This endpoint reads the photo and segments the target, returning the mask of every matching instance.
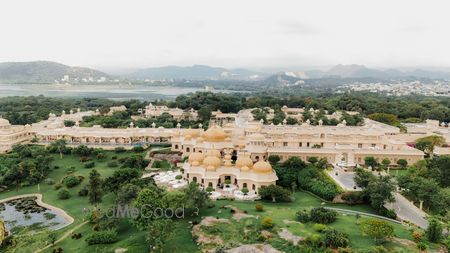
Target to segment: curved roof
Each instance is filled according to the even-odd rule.
[[[252,168],[253,166],[253,162],[250,158],[250,157],[244,155],[240,155],[237,159],[235,164],[237,168],[242,169],[243,167]]]
[[[212,156],[207,156],[203,161],[203,166],[208,170],[214,170],[221,166],[221,161],[218,157]]]
[[[205,140],[211,142],[220,142],[224,141],[227,136],[227,135],[223,129],[221,127],[217,126],[213,126],[207,130],[203,135]]]
[[[9,121],[6,119],[0,117],[0,126],[10,126],[11,125]]]
[[[269,162],[263,161],[257,161],[253,166],[252,172],[263,174],[270,173],[272,173],[272,167]]]
[[[204,155],[201,153],[200,153],[194,152],[196,153],[192,153],[189,155],[188,162],[192,165],[197,166],[201,164],[202,163],[204,159]],[[195,165],[196,164],[198,165]]]

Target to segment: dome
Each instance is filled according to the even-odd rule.
[[[192,153],[189,155],[188,162],[192,165],[196,166],[200,165],[203,161],[204,159],[204,155],[201,153],[199,153],[195,152],[197,153]]]
[[[244,165],[241,169],[241,171],[248,171],[251,169],[249,167],[245,166]]]
[[[205,154],[207,155],[205,156],[212,156],[220,158],[222,156],[220,151],[213,149],[209,150],[207,150]]]
[[[250,157],[244,155],[240,155],[237,159],[236,162],[236,166],[237,168],[242,169],[243,167],[252,168],[253,166],[253,162],[250,158]]]
[[[198,137],[197,139],[197,143],[199,143],[199,144],[204,142],[204,138],[202,137]]]
[[[270,163],[263,161],[257,161],[253,166],[253,167],[252,171],[256,173],[266,174],[267,173],[271,173],[272,171],[272,165],[271,167]]]
[[[188,134],[186,136],[185,134],[185,138],[184,136],[185,140],[189,140],[188,141],[192,139],[192,136]]]
[[[209,128],[203,135],[206,141],[213,142],[220,142],[224,141],[227,136],[227,135],[223,129],[221,127],[217,126],[212,126],[214,127]]]
[[[214,170],[221,166],[221,161],[218,157],[212,156],[207,156],[203,161],[203,166],[208,170]]]
[[[0,117],[0,126],[7,126],[11,125],[9,121],[6,119]]]

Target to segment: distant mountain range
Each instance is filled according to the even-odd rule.
[[[178,66],[171,66],[152,68],[145,68],[137,70],[125,75],[121,74],[114,75],[116,79],[131,81],[160,80],[237,80],[271,82],[282,85],[299,84],[299,80],[309,79],[332,78],[368,78],[388,80],[388,79],[417,77],[415,78],[445,79],[450,80],[450,71],[442,71],[419,69],[405,71],[401,71],[397,69],[391,69],[381,70],[369,68],[363,65],[337,65],[326,71],[320,70],[294,71],[289,71],[276,73],[260,72],[242,68],[238,69],[229,69],[218,67],[213,67],[202,65],[196,65],[184,67]],[[35,61],[31,62],[10,62],[0,63],[0,83],[53,83],[67,81],[63,80],[64,76],[69,76],[69,83],[90,82],[94,82],[100,78],[104,77],[107,82],[113,78],[112,75],[94,69],[82,67],[73,67],[54,62],[46,61]]]
[[[171,79],[202,80],[221,80],[219,79],[227,80],[225,79],[233,80],[237,79],[242,80],[257,80],[267,76],[267,74],[259,72],[249,70],[245,69],[228,69],[216,67],[212,67],[203,65],[195,65],[186,67],[174,66],[170,66],[151,68],[140,69],[129,75],[129,77],[140,79],[153,79],[151,80]]]
[[[31,62],[10,62],[0,63],[0,83],[54,83],[61,80],[66,75],[72,78],[87,79],[91,78],[96,79],[103,77],[108,77],[109,75],[100,71],[88,68],[80,67],[73,67],[54,62],[46,61],[35,61]]]
[[[440,71],[434,71],[421,69],[417,69],[410,71],[402,71],[395,69],[380,70],[369,68],[363,65],[358,65],[354,64],[350,65],[341,65],[341,64],[333,67],[327,71],[323,72],[318,71],[314,71],[314,75],[316,78],[331,77],[331,76],[345,78],[365,78],[369,77],[374,78],[385,79],[407,77],[427,78],[434,79],[450,79],[450,72]],[[307,76],[310,73],[306,72]]]

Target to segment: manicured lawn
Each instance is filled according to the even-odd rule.
[[[84,187],[89,182],[89,173],[92,169],[84,168],[84,164],[80,162],[79,156],[73,155],[64,155],[62,160],[58,155],[54,155],[54,159],[51,163],[51,167],[60,166],[49,174],[48,178],[52,178],[56,184],[60,183],[63,178],[67,175],[67,171],[73,167],[76,175],[84,176],[84,180],[78,185],[69,189],[72,198],[65,200],[61,200],[57,198],[57,190],[54,189],[54,185],[48,185],[44,183],[40,183],[40,188],[38,191],[38,186],[25,187],[21,188],[17,191],[14,190],[0,194],[0,199],[18,195],[34,193],[41,193],[43,196],[43,201],[49,204],[63,209],[68,214],[74,218],[74,223],[60,230],[56,231],[58,238],[67,231],[82,223],[85,215],[84,208],[93,209],[92,205],[88,203],[88,198],[78,196],[78,191]],[[116,244],[132,248],[141,247],[136,252],[146,252],[140,250],[143,245],[145,248],[143,233],[138,233],[133,226],[121,226],[122,231],[129,233],[121,233],[120,237],[124,239]],[[110,168],[106,165],[112,156],[117,156],[117,159],[137,154],[132,152],[117,153],[110,151],[106,151],[107,157],[102,160],[92,159],[95,163],[95,168],[101,175],[103,179],[109,176],[119,168]],[[96,247],[88,247],[83,238],[79,240],[74,240],[69,237],[59,244],[65,249],[72,249],[64,252],[89,252]],[[105,209],[111,206],[114,200],[114,195],[111,193],[106,193],[99,207]],[[85,236],[90,233],[91,227],[85,224],[79,231]],[[20,249],[20,252],[32,252],[32,249]],[[50,249],[44,252],[51,252]],[[96,251],[100,253],[105,251]]]
[[[297,220],[295,214],[298,210],[309,210],[314,207],[323,206],[342,208],[364,212],[373,213],[375,212],[368,206],[361,205],[357,206],[351,206],[340,204],[330,204],[326,203],[306,192],[295,192],[295,203],[276,203],[256,201],[257,202],[249,202],[222,200],[215,202],[215,208],[207,209],[200,215],[224,218],[231,218],[232,215],[229,209],[222,209],[221,207],[227,205],[232,205],[249,214],[261,217],[271,216],[277,228],[286,228],[295,235],[306,237],[313,234],[319,234],[313,228],[314,223],[305,223],[307,224],[288,222]],[[350,241],[350,246],[355,249],[366,249],[375,245],[374,241],[367,236],[362,235],[360,228],[354,215],[339,214],[337,221],[327,226],[348,233]],[[396,237],[404,239],[413,240],[406,226],[394,223],[391,223],[394,227]],[[384,246],[392,249],[398,247],[406,247],[394,242],[387,242]],[[261,212],[256,211],[255,206],[256,203],[262,203],[265,211]],[[277,241],[277,245],[284,245],[289,243]],[[358,220],[360,222],[369,218],[363,216]]]
[[[257,212],[254,207],[257,202],[248,202],[224,200],[216,201],[214,207],[201,210],[200,217],[187,217],[181,220],[176,220],[173,236],[166,245],[165,252],[199,252],[200,250],[192,238],[190,221],[195,220],[200,221],[201,217],[210,216],[228,219],[232,217],[231,211],[220,207],[226,205],[232,205],[255,216],[264,217],[268,216],[272,217],[277,228],[285,227],[294,234],[303,237],[317,233],[313,228],[313,224],[287,223],[285,221],[295,221],[295,214],[298,210],[309,209],[320,206],[327,206],[353,210],[370,213],[375,213],[371,207],[366,205],[351,206],[343,204],[333,204],[326,202],[307,192],[296,192],[294,203],[283,203],[261,202],[264,206],[264,212]],[[59,200],[54,185],[40,184],[40,190],[35,186],[21,188],[17,191],[11,191],[0,194],[0,199],[16,195],[32,193],[42,193],[44,202],[58,207],[64,210],[76,220],[73,224],[56,232],[59,237],[67,231],[83,222],[84,216],[83,208],[94,208],[88,202],[87,197],[79,197],[77,192],[88,183],[90,169],[85,169],[78,156],[72,155],[65,155],[61,160],[58,155],[54,155],[54,160],[50,165],[60,167],[52,171],[48,177],[54,179],[57,184],[66,176],[69,168],[74,167],[75,174],[85,177],[81,184],[69,189],[72,196],[69,200]],[[112,252],[118,248],[125,248],[131,253],[149,252],[145,240],[145,232],[138,231],[128,220],[122,220],[119,229],[119,242],[109,245],[98,245],[88,246],[84,239],[92,230],[91,225],[85,225],[75,232],[83,234],[82,239],[76,240],[68,237],[56,246],[64,248],[64,252],[82,253],[87,252]],[[351,246],[357,249],[367,248],[374,245],[373,239],[361,235],[360,229],[355,216],[340,214],[337,221],[329,225],[329,226],[348,233],[351,242]],[[113,155],[119,158],[133,155],[136,153],[126,152],[117,154],[113,152],[106,152],[108,158],[101,160],[94,159],[95,167],[104,179],[119,168],[108,168],[107,164]],[[395,229],[395,237],[411,240],[410,234],[406,227],[396,224],[392,224]],[[113,193],[107,193],[99,207],[105,209],[111,206],[114,201]],[[288,243],[279,239],[273,242],[279,248]],[[391,248],[401,246],[395,243],[389,243],[385,245]],[[17,252],[32,252],[32,249],[23,248]],[[43,252],[51,252],[51,248]],[[361,220],[366,219],[362,216]]]

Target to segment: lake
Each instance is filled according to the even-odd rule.
[[[13,96],[35,96],[42,95],[52,97],[80,97],[103,98],[117,100],[123,100],[136,99],[143,100],[166,99],[173,99],[179,95],[191,93],[199,91],[206,91],[202,88],[181,87],[163,86],[141,85],[111,84],[105,85],[98,84],[88,85],[53,84],[0,84],[0,97]],[[224,90],[215,90],[212,92],[223,92],[228,93],[232,91]]]

